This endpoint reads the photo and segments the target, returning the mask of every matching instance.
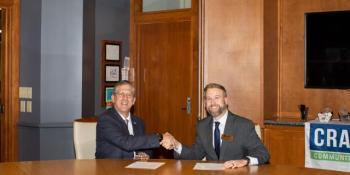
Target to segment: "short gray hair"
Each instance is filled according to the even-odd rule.
[[[132,92],[135,97],[135,88],[130,82],[126,80],[123,80],[119,82],[114,85],[113,94],[116,94],[118,89],[118,87],[122,86],[123,85],[128,85],[132,88]]]

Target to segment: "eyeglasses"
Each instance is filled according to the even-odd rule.
[[[123,97],[128,98],[128,99],[133,98],[133,94],[129,93],[115,93],[118,97],[123,98]]]

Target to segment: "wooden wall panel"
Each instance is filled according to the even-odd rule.
[[[216,82],[224,85],[227,89],[228,93],[229,109],[235,113],[251,119],[255,122],[262,124],[263,119],[262,114],[262,52],[263,47],[262,26],[262,1],[258,0],[205,0],[204,9],[204,54],[204,85],[211,82]]]
[[[305,152],[304,143],[305,145],[304,136],[304,126],[287,126],[269,125],[265,125],[264,134],[264,138],[263,140],[270,154],[270,163],[274,165],[278,164],[289,165],[293,165],[297,166],[304,167],[305,158],[304,157]]]
[[[346,0],[314,0],[310,1],[300,0],[280,0],[280,36],[280,64],[279,62],[280,74],[279,86],[280,94],[279,98],[280,102],[279,107],[280,116],[287,118],[298,118],[299,116],[297,105],[303,103],[310,107],[310,116],[315,117],[317,112],[327,106],[332,107],[336,114],[340,108],[345,107],[350,108],[350,90],[314,89],[305,89],[304,86],[304,13],[308,12],[340,10],[350,10],[350,1]]]
[[[264,75],[264,117],[266,119],[271,119],[277,116],[277,110],[278,88],[278,29],[278,0],[265,0],[264,3],[264,47],[264,61],[263,65]]]

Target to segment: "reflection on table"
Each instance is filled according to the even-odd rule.
[[[134,169],[124,168],[135,161],[129,160],[64,160],[42,161],[14,162],[4,163],[0,163],[0,174],[3,175],[135,175],[156,174],[165,175],[184,174],[189,175],[194,174],[198,175],[225,174],[248,174],[271,175],[298,175],[302,174],[313,175],[331,175],[344,174],[344,172],[312,169],[302,167],[288,166],[269,165],[255,166],[251,166],[235,169],[216,171],[193,170],[194,165],[198,162],[204,163],[202,161],[184,160],[155,159],[148,161],[155,162],[165,162],[165,164],[159,168],[155,170]]]

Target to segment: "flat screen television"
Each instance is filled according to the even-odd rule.
[[[348,11],[315,12],[309,13],[305,13],[305,75],[304,80],[305,88],[316,88],[339,89],[350,89],[350,10]]]

